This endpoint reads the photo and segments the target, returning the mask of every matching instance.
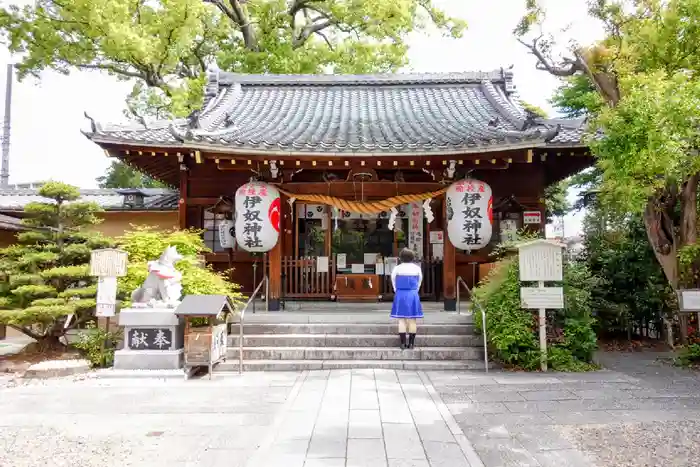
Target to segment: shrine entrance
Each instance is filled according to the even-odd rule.
[[[297,300],[318,299],[345,301],[376,301],[394,299],[390,275],[398,260],[398,252],[405,247],[412,247],[419,257],[424,276],[421,295],[425,300],[439,300],[442,289],[442,250],[439,245],[430,243],[430,239],[442,239],[442,235],[424,236],[430,227],[423,217],[422,206],[417,203],[400,206],[393,221],[389,210],[374,214],[356,213],[335,209],[328,205],[299,203],[295,210],[296,216],[294,234],[295,255],[282,257],[282,294],[284,298]]]

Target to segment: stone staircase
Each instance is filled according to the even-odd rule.
[[[303,370],[364,368],[428,370],[484,369],[482,337],[476,333],[471,315],[426,311],[425,317],[419,325],[415,349],[400,350],[396,323],[388,318],[388,310],[381,309],[368,311],[368,305],[364,305],[364,311],[357,309],[310,310],[305,312],[258,313],[245,316],[243,347],[244,371]],[[239,343],[239,324],[232,324],[230,331],[227,361],[217,366],[217,371],[238,371]]]

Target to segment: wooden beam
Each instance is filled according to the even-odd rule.
[[[446,186],[439,183],[398,183],[390,181],[381,181],[379,182],[368,182],[363,184],[362,191],[365,196],[386,198],[399,194],[414,194],[440,190]],[[345,182],[344,181],[327,183],[323,182],[303,183],[290,183],[276,184],[286,191],[296,194],[323,194],[331,196],[353,196],[360,193],[360,183]]]
[[[180,196],[178,203],[178,210],[179,228],[183,230],[187,228],[187,211],[189,188],[189,170],[180,170],[179,190]],[[186,165],[184,161],[182,165]]]
[[[444,307],[445,311],[456,311],[456,251],[454,246],[450,241],[447,234],[447,222],[446,204],[443,197],[442,203],[443,215],[444,246],[443,247],[443,293]]]

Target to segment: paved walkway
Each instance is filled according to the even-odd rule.
[[[607,363],[613,370],[582,374],[530,374],[499,372],[422,372],[379,370],[343,370],[291,373],[250,373],[242,375],[217,375],[213,380],[68,378],[0,383],[0,465],[4,467],[65,466],[93,466],[332,467],[336,466],[407,467],[514,467],[518,466],[555,467],[700,466],[700,384],[697,375],[639,358],[616,357]]]

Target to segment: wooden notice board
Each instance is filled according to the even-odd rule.
[[[376,274],[337,274],[335,282],[336,290],[336,294],[338,301],[377,301],[380,294],[379,276]]]

